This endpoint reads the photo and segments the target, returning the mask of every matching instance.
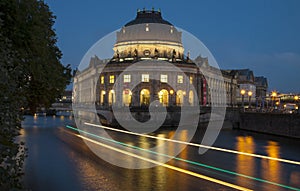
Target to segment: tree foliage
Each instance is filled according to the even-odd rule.
[[[20,112],[21,107],[28,108],[28,106],[33,114],[37,107],[49,107],[54,100],[61,95],[71,78],[71,71],[70,66],[63,66],[60,61],[62,54],[56,44],[57,42],[56,34],[53,28],[55,18],[49,8],[43,1],[35,0],[1,0],[0,3],[0,190],[8,190],[21,188],[20,180],[22,173],[22,167],[25,155],[24,144],[15,142],[15,138],[20,132],[22,116]]]

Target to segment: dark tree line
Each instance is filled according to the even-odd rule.
[[[0,3],[0,190],[7,190],[22,189],[21,183],[23,162],[26,154],[23,143],[19,143],[15,142],[15,138],[19,133],[22,119],[21,108],[30,108],[31,113],[35,113],[37,107],[48,107],[53,103],[56,98],[60,96],[71,79],[71,67],[62,65],[60,61],[62,54],[56,44],[57,42],[56,34],[53,28],[55,17],[45,2],[38,0],[1,0]]]

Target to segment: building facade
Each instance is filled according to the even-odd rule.
[[[79,71],[74,79],[74,103],[91,103],[97,105],[99,109],[114,106],[124,106],[139,107],[148,106],[153,102],[157,100],[160,105],[169,107],[184,106],[209,106],[213,105],[218,106],[236,106],[238,83],[237,75],[234,73],[218,69],[209,65],[209,60],[200,56],[193,60],[189,59],[189,55],[184,55],[184,49],[181,37],[182,33],[169,22],[163,19],[160,11],[149,10],[137,11],[137,17],[123,26],[116,34],[116,42],[113,48],[114,54],[110,60],[102,60],[95,56],[90,59],[89,67],[81,71]]]

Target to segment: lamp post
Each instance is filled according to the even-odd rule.
[[[253,93],[251,92],[253,91],[248,91],[249,103],[249,110],[251,107],[251,97]]]
[[[244,113],[244,96],[246,92],[244,89],[241,89],[240,93],[242,97],[242,110]]]
[[[274,109],[275,96],[276,98],[277,94],[274,90],[271,95],[272,99],[272,106]]]
[[[294,95],[294,99],[296,103],[296,105],[299,99],[299,96],[296,95],[295,97]]]

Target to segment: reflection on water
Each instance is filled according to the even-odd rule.
[[[281,163],[278,161],[262,159],[261,162],[262,169],[266,169],[262,171],[262,177],[263,179],[267,179],[274,182],[281,182],[281,175],[280,177],[281,171]],[[272,141],[268,141],[268,144],[265,148],[267,155],[267,156],[276,158],[280,158],[280,148],[277,142]]]
[[[250,156],[242,155],[238,155],[240,154],[236,155],[236,172],[242,174],[244,174],[250,176],[254,176],[255,172],[255,158]],[[237,137],[236,138],[236,150],[242,152],[251,153],[255,153],[256,146],[254,141],[253,138],[254,137],[249,136],[243,137],[245,136],[239,136]],[[244,183],[245,179],[239,176],[238,176],[236,181],[237,181],[238,184],[243,185],[244,185]]]
[[[28,116],[24,124],[25,128],[21,132],[21,136],[26,139],[30,155],[27,161],[27,169],[30,169],[28,178],[32,184],[33,188],[39,188],[34,186],[43,184],[43,176],[53,174],[52,183],[46,183],[44,187],[57,186],[61,186],[61,178],[67,184],[72,185],[75,180],[79,180],[77,184],[83,184],[86,191],[87,190],[195,190],[195,185],[201,185],[195,179],[160,166],[147,169],[139,169],[135,170],[120,168],[98,158],[96,160],[92,152],[83,144],[82,140],[77,138],[71,133],[68,139],[65,132],[60,139],[56,138],[54,133],[48,130],[56,129],[72,122],[72,118],[57,116]],[[200,156],[192,153],[196,150],[192,147],[188,147],[181,152],[178,157],[189,160],[202,162],[214,166],[250,176],[256,177],[278,183],[299,187],[300,177],[299,169],[292,165],[288,165],[275,161],[263,159],[257,159],[251,156],[227,154],[214,151],[208,152],[204,155]],[[257,139],[257,135],[247,136],[241,135],[235,131],[221,132],[218,145],[243,152],[261,154],[277,158],[292,158],[299,159],[299,153],[287,152],[290,148],[293,152],[297,146],[290,143],[267,141],[273,137],[264,136],[262,141]],[[171,156],[183,145],[162,140],[116,133],[109,134],[115,139],[124,143],[166,154]],[[98,151],[110,158],[114,158],[124,161],[134,167],[136,163],[145,164],[148,162],[135,159],[121,154],[117,154],[113,151],[94,145]],[[235,176],[229,180],[236,179],[236,184],[248,187],[250,184],[256,186],[258,182],[256,181]],[[175,130],[167,129],[152,135],[163,138],[173,138]],[[141,156],[158,161],[163,161],[166,157],[143,152]],[[172,160],[167,163],[185,169],[192,169],[189,164]],[[177,140],[185,141],[189,131],[183,129],[176,137]],[[269,184],[265,187],[256,187],[256,190],[271,190]],[[273,186],[272,189],[277,190],[281,188]],[[69,148],[77,148],[77,152]],[[127,148],[123,149],[129,151],[133,149]],[[288,157],[286,153],[292,153]],[[52,172],[56,171],[55,176]],[[157,149],[153,149],[156,145]],[[33,176],[35,172],[37,176]],[[81,190],[79,186],[77,190]]]

